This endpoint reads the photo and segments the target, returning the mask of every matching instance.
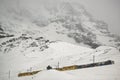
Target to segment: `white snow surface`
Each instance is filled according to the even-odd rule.
[[[94,19],[84,8],[84,7],[76,3],[74,4],[70,2],[68,0],[61,2],[63,0],[7,0],[0,0],[1,1],[0,6],[0,25],[3,29],[5,33],[14,34],[16,39],[22,35],[20,34],[26,34],[33,38],[32,39],[22,40],[21,38],[17,40],[12,42],[6,43],[6,45],[0,45],[0,80],[120,80],[120,71],[119,73],[120,67],[120,53],[118,49],[120,49],[119,46],[120,40],[116,40],[118,39],[112,34],[108,32],[107,26],[104,22]],[[115,61],[115,64],[106,66],[89,68],[75,70],[67,71],[60,72],[55,70],[46,70],[46,66],[50,65],[54,68],[58,67],[58,61],[59,63],[59,67],[61,67],[73,65],[79,65],[91,63],[93,62],[93,54],[95,57],[95,62],[99,62],[108,60],[112,60]],[[51,43],[46,44],[44,45],[48,45],[48,48],[43,50],[44,51],[40,51],[40,47],[42,43],[34,39],[34,38],[42,36],[51,41],[56,41]],[[92,40],[97,43],[99,43],[102,45],[95,49],[80,46],[80,44],[87,46],[89,46],[83,43],[85,43],[86,37],[91,41]],[[37,70],[42,70],[44,71],[38,73],[38,74],[31,76],[22,77],[18,77],[18,74],[22,72],[35,71]],[[12,39],[14,37],[8,38],[0,39],[0,44],[7,41],[8,40]],[[39,46],[37,47],[27,47],[33,42],[34,42]],[[77,42],[74,38],[78,38],[80,39],[84,38],[81,43]],[[13,44],[13,46],[8,47],[9,44]],[[5,48],[9,52],[4,52]],[[73,37],[68,37],[68,35],[72,36]],[[96,37],[95,39],[93,38]],[[78,44],[76,45],[73,44]]]
[[[18,54],[14,53],[4,54],[0,53],[0,80],[8,80],[9,78],[9,70],[10,72],[10,79],[13,80],[107,80],[118,80],[120,79],[119,75],[120,75],[119,69],[120,63],[120,55],[119,51],[115,48],[114,47],[102,46],[96,49],[92,49],[84,47],[78,46],[79,45],[74,45],[70,43],[58,41],[50,44],[49,43],[49,48],[42,52],[38,52],[32,53],[31,51],[26,54],[25,55],[20,53]],[[76,70],[66,71],[61,72],[53,70],[48,71],[46,70],[46,66],[50,65],[55,68],[57,67],[59,61],[60,66],[59,67],[74,65],[80,65],[85,64],[92,63],[93,55],[97,56],[95,58],[95,60],[96,62],[108,60],[112,60],[115,61],[115,64],[106,66],[90,68],[80,69]],[[30,68],[32,69],[31,71],[38,70],[43,70],[43,71],[38,73],[38,74],[31,76],[21,77],[17,77],[18,73],[30,71],[30,69]]]
[[[79,78],[75,76],[64,72],[60,72],[55,70],[50,70],[48,71],[43,71],[39,73],[33,77],[32,78],[30,77],[25,77],[17,79],[19,80],[27,80],[25,79],[34,80],[32,79],[37,80],[62,80],[60,79],[65,80],[79,80]]]

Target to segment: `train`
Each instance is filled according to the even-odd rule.
[[[38,71],[26,72],[20,73],[19,72],[18,77],[29,76],[36,74],[41,71],[43,70],[38,70]]]
[[[106,60],[108,61],[99,62],[86,64],[80,65],[76,65],[68,66],[60,68],[54,68],[59,71],[74,70],[77,69],[88,68],[93,67],[102,66],[114,64],[114,61],[110,60]]]
[[[111,60],[109,60],[100,62],[85,64],[81,65],[77,65],[67,66],[60,68],[50,68],[53,69],[60,71],[64,71],[73,70],[85,68],[95,67],[100,66],[111,65],[115,63],[115,62]],[[28,72],[20,73],[19,72],[18,77],[29,76],[37,74],[37,73],[42,71],[44,70],[40,70],[36,71]]]

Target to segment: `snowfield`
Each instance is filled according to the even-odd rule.
[[[42,52],[28,53],[24,55],[25,54],[15,54],[17,53],[9,54],[0,54],[0,76],[0,80],[8,80],[9,78],[12,80],[90,80],[88,79],[95,80],[118,80],[120,79],[119,75],[120,75],[119,69],[120,63],[120,54],[118,50],[116,48],[105,46],[98,47],[97,49],[92,49],[84,47],[78,46],[79,45],[74,45],[70,43],[58,41],[50,44],[49,43],[49,48]],[[61,71],[51,70],[47,71],[46,68],[49,64],[50,65],[54,68],[56,68],[59,61],[59,67],[74,65],[78,65],[92,63],[93,61],[93,55],[95,55],[95,62],[99,62],[107,60],[111,60],[115,61],[115,64],[111,65],[104,66],[100,67],[87,68],[74,70],[68,71]],[[44,70],[41,72],[32,76],[18,77],[18,73],[23,72],[31,71],[35,71],[36,70]],[[9,74],[9,70],[10,72],[10,77]],[[8,63],[6,64],[3,63]]]
[[[39,73],[31,78],[32,77],[25,77],[17,79],[19,80],[28,80],[26,79],[31,80],[62,80],[60,79],[65,80],[79,80],[79,78],[73,75],[69,74],[65,72],[61,72],[54,70],[50,70],[48,71],[43,71]]]
[[[120,71],[119,73],[120,67],[120,37],[113,34],[109,32],[108,26],[105,22],[96,19],[90,14],[86,10],[83,5],[71,1],[75,0],[0,0],[0,80],[120,80]],[[111,60],[115,62],[115,64],[103,66],[88,68],[79,69],[67,71],[58,71],[53,69],[51,70],[46,70],[46,67],[49,65],[55,68],[76,65],[80,65],[93,63],[93,61],[98,62],[106,61]],[[19,78],[17,74],[26,72],[39,71],[39,70],[43,70],[35,75],[20,77]]]

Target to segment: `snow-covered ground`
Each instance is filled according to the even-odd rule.
[[[120,38],[109,32],[107,24],[105,22],[94,19],[87,11],[83,6],[77,3],[74,3],[68,0],[0,0],[0,80],[120,80],[120,74],[119,69],[120,63]],[[67,71],[59,72],[61,71],[51,70],[47,71],[46,68],[49,64],[54,68],[58,67],[58,61],[59,63],[59,67],[69,66],[74,65],[80,65],[84,64],[93,63],[93,56],[95,56],[95,62],[100,62],[108,60],[111,60],[115,61],[115,64],[106,66],[89,68],[75,70]],[[35,71],[38,70],[44,70],[35,75],[31,76],[22,77],[18,77],[18,74],[22,72]]]
[[[49,48],[42,52],[29,53],[25,54],[16,53],[8,54],[0,54],[0,80],[9,80],[7,79],[14,80],[90,80],[88,79],[95,80],[118,80],[120,79],[119,75],[120,75],[119,69],[120,63],[120,54],[118,50],[116,48],[105,46],[98,47],[97,49],[92,49],[75,45],[74,45],[70,43],[58,41],[59,42],[56,42],[49,44]],[[74,70],[68,71],[64,71],[62,72],[53,70],[47,71],[46,68],[49,64],[50,65],[53,67],[57,67],[59,61],[59,67],[74,65],[78,65],[92,63],[93,59],[93,55],[95,55],[95,60],[96,62],[108,60],[112,60],[116,62],[114,63],[116,64],[99,67],[89,68]],[[38,73],[38,74],[31,76],[21,77],[17,77],[19,72],[25,72],[30,71],[30,69],[31,67],[31,71],[38,70],[43,70],[43,71]]]

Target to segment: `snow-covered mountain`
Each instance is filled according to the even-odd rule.
[[[107,24],[105,22],[94,19],[85,9],[83,6],[77,3],[65,1],[52,0],[48,1],[40,0],[12,0],[10,1],[6,0],[2,0],[0,6],[1,10],[0,11],[0,24],[1,36],[6,36],[6,34],[10,35],[15,36],[19,34],[28,34],[36,36],[42,35],[42,36],[54,41],[57,40],[59,40],[72,43],[83,45],[83,44],[90,47],[95,48],[101,45],[105,45],[117,47],[120,45],[120,41],[119,37],[118,37],[113,34],[112,34],[109,32]]]
[[[89,78],[87,79],[80,76],[75,76],[77,72],[78,71],[72,72],[67,72],[49,71],[44,71],[41,73],[39,73],[35,76],[20,78],[17,77],[17,74],[21,72],[28,71],[32,68],[32,70],[41,70],[39,69],[45,70],[46,66],[50,65],[53,67],[57,67],[59,61],[60,67],[79,64],[77,65],[91,63],[93,60],[93,55],[95,56],[95,60],[96,62],[108,60],[113,60],[116,64],[108,67],[100,68],[95,68],[96,71],[99,71],[99,69],[106,70],[108,73],[105,73],[105,75],[103,80],[107,79],[112,80],[120,80],[119,76],[120,72],[117,72],[116,70],[119,69],[120,64],[119,60],[120,54],[120,37],[113,34],[109,32],[108,27],[108,25],[103,21],[98,20],[92,17],[82,5],[71,1],[59,0],[0,0],[0,80],[7,80],[11,78],[11,80],[50,80],[48,79],[55,80],[63,80],[59,76],[59,75],[63,76],[68,76],[67,78],[63,78],[63,79],[64,80],[73,80],[78,79],[89,80]],[[105,76],[110,76],[114,74],[108,74],[109,72],[107,68],[114,71],[114,69],[110,68],[115,68],[116,75],[111,78],[112,79],[106,78]],[[103,73],[104,71],[99,72],[95,72],[101,76],[101,74],[104,75]],[[89,69],[85,72],[92,72],[93,70],[94,69]],[[97,79],[91,78],[93,80],[98,80],[98,77]],[[11,73],[7,72],[11,71]],[[53,75],[57,75],[56,77]]]

